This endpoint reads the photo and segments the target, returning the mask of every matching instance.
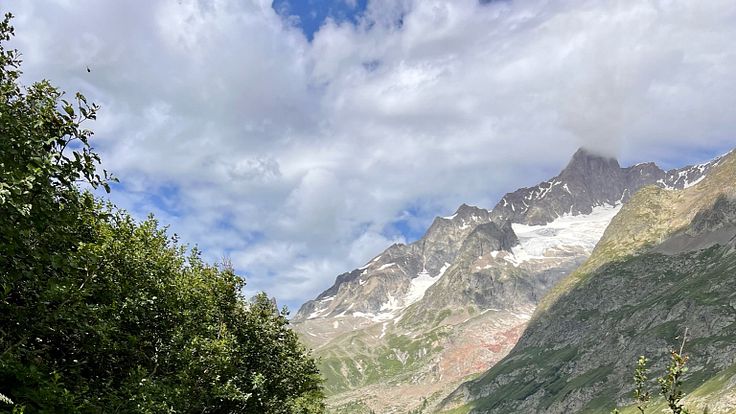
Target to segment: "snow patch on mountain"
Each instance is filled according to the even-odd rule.
[[[412,304],[422,299],[427,290],[442,277],[451,264],[445,263],[437,275],[432,276],[425,270],[419,273],[416,277],[412,279],[409,289],[403,297],[395,297],[389,293],[386,302],[382,304],[379,313],[371,313],[355,311],[350,316],[369,319],[375,322],[384,322],[396,318],[405,309]]]
[[[707,177],[704,175],[691,182],[687,182],[685,183],[683,188],[688,188],[693,186],[697,184]]]
[[[426,291],[430,287],[440,279],[445,272],[450,267],[450,263],[445,263],[436,276],[432,277],[426,269],[419,273],[416,277],[412,279],[410,288],[404,300],[404,306],[408,306],[418,301],[423,298]]]
[[[313,319],[321,316],[325,316],[323,314],[328,311],[328,309],[325,305],[335,299],[335,298],[334,294],[333,296],[329,296],[322,299],[318,301],[319,306],[309,315],[307,319]]]
[[[592,212],[587,215],[564,215],[545,225],[532,226],[523,224],[513,223],[512,227],[519,240],[520,244],[512,248],[512,255],[505,255],[504,259],[515,266],[527,261],[537,259],[543,259],[557,256],[570,248],[581,248],[589,254],[602,236],[606,228],[614,216],[619,212],[622,205],[618,204],[614,206],[608,205],[594,207]]]
[[[383,265],[378,268],[378,271],[384,270],[395,265],[395,263],[388,263]]]

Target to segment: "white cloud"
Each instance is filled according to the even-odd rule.
[[[426,225],[434,214],[449,214],[461,201],[492,207],[499,194],[553,175],[579,144],[632,161],[657,160],[670,164],[698,160],[690,153],[716,153],[734,145],[736,94],[736,23],[736,4],[730,0],[619,2],[579,1],[500,1],[482,5],[475,0],[372,0],[357,25],[327,21],[310,44],[296,26],[281,19],[266,0],[137,1],[127,2],[85,0],[76,2],[29,1],[2,3],[17,15],[15,45],[23,51],[27,79],[48,78],[68,91],[81,90],[104,107],[95,127],[106,167],[122,177],[125,188],[112,195],[118,203],[140,215],[153,210],[186,240],[196,242],[214,259],[226,253],[248,277],[250,290],[263,289],[294,305],[327,287],[336,275],[366,261],[400,236],[387,230],[395,219],[405,219],[410,227]]]

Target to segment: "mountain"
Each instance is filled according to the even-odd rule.
[[[583,149],[579,149],[559,175],[534,187],[524,188],[505,195],[493,209],[492,218],[496,222],[506,220],[516,223],[534,225],[545,224],[564,215],[590,214],[595,206],[622,204],[627,201],[635,191],[647,185],[654,184],[667,188],[680,189],[693,185],[705,176],[710,168],[708,163],[682,169],[665,172],[653,163],[644,163],[623,169],[615,159],[597,156]]]
[[[669,350],[679,345],[681,334],[688,328],[686,350],[690,357],[690,370],[685,379],[688,394],[685,404],[696,412],[731,413],[736,409],[736,249],[736,151],[708,163],[707,175],[679,181],[691,183],[697,180],[697,185],[680,185],[679,189],[648,187],[636,193],[611,222],[587,262],[550,290],[541,302],[526,330],[510,354],[477,379],[462,385],[441,404],[441,409],[455,413],[507,413],[511,412],[548,413],[608,413],[616,406],[630,404],[632,368],[640,354],[650,356],[654,372],[664,372]],[[690,168],[667,176],[680,178],[700,168]],[[654,412],[663,407],[661,401],[656,401],[650,409]]]
[[[709,175],[713,162],[666,172],[651,163],[622,168],[617,161],[580,149],[558,176],[537,185],[506,194],[492,210],[463,205],[450,217],[437,217],[422,238],[408,245],[395,244],[362,267],[338,276],[334,284],[316,298],[304,304],[293,319],[293,326],[321,359],[331,406],[335,412],[403,412],[419,408],[430,409],[464,381],[502,359],[515,345],[542,297],[563,278],[586,260],[611,220],[634,193],[644,186],[653,185],[669,190],[691,186]]]
[[[298,331],[305,333],[307,343],[318,346],[341,334],[382,321],[394,319],[400,311],[420,299],[428,287],[438,280],[455,259],[463,241],[479,224],[490,224],[490,214],[487,210],[462,204],[451,217],[436,218],[423,237],[410,245],[395,244],[360,268],[338,276],[333,286],[323,292],[315,299],[304,304],[292,320]]]

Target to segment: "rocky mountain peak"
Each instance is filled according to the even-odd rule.
[[[569,162],[559,175],[560,178],[577,178],[581,176],[588,177],[592,177],[611,174],[619,174],[621,170],[619,163],[615,158],[598,155],[583,148],[579,148],[574,154]]]
[[[590,214],[595,207],[607,205],[613,206],[624,202],[641,187],[665,180],[665,172],[653,164],[642,164],[628,168],[622,168],[616,159],[600,155],[580,147],[560,174],[549,180],[532,187],[524,188],[505,195],[492,211],[492,219],[497,222],[507,220],[517,223],[543,225],[566,215]]]
[[[463,203],[458,208],[455,213],[455,217],[464,218],[469,217],[473,215],[484,215],[488,213],[487,209],[483,209],[476,206],[473,206]]]
[[[596,159],[611,160],[616,161],[615,157],[608,156],[583,147],[579,147],[573,154],[571,158],[571,163],[577,161],[584,161],[590,159]]]
[[[441,217],[437,217],[434,223],[441,222],[443,226],[451,222],[454,225],[463,225],[463,223],[476,222],[485,222],[489,221],[489,211],[483,208],[462,203],[451,216]],[[429,229],[427,233],[430,233]]]
[[[453,215],[445,217],[437,217],[420,241],[422,245],[426,247],[451,244],[458,240],[462,240],[469,232],[479,224],[490,222],[490,212],[485,209],[465,204],[461,204]]]
[[[490,211],[478,207],[462,204],[451,217],[437,217],[422,238],[410,244],[395,243],[362,267],[338,276],[333,286],[326,290],[313,301],[306,302],[293,319],[299,321],[329,318],[349,311],[351,315],[366,315],[367,319],[372,321],[393,316],[400,310],[417,300],[419,286],[435,281],[454,260],[465,238],[479,225],[490,222]],[[513,230],[509,228],[498,229],[492,234],[500,239],[495,243],[502,247],[514,242]]]

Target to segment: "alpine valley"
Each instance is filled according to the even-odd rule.
[[[630,403],[631,375],[638,354],[648,354],[657,370],[663,368],[676,337],[687,327],[692,365],[687,377],[688,405],[712,413],[736,413],[736,166],[736,151],[703,164],[667,171],[650,162],[622,168],[617,161],[580,149],[557,176],[531,187],[508,193],[491,210],[462,204],[450,217],[437,217],[423,236],[412,244],[394,244],[360,268],[339,275],[331,287],[301,307],[291,324],[319,358],[332,412],[339,413],[605,413]]]

